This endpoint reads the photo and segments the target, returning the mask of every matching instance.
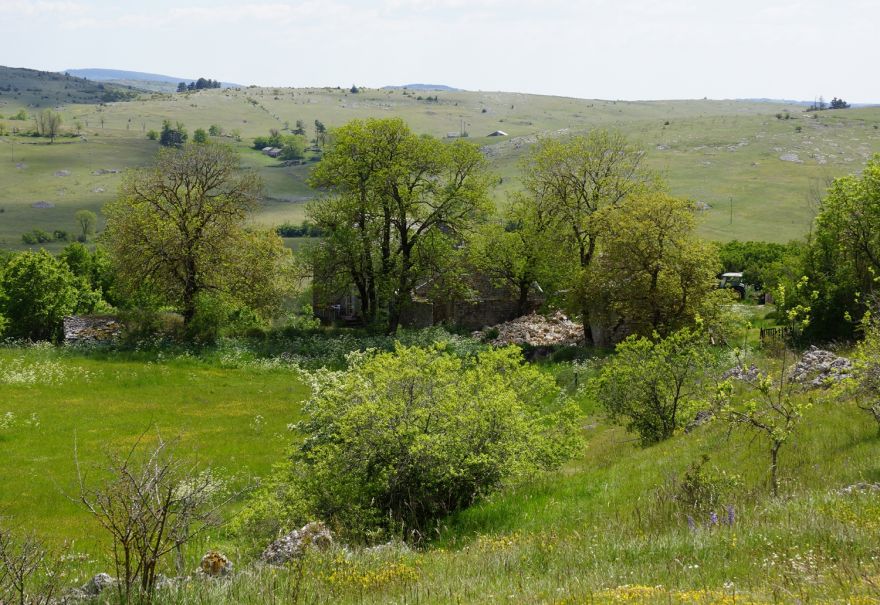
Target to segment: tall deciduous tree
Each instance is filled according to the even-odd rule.
[[[551,289],[555,283],[555,277],[550,256],[550,243],[546,239],[549,235],[539,228],[528,204],[523,203],[523,198],[519,196],[503,214],[500,221],[487,222],[472,234],[467,246],[469,265],[492,280],[496,286],[504,288],[516,297],[519,315],[529,312],[529,297],[536,283],[545,290]]]
[[[651,192],[629,196],[614,207],[605,207],[597,213],[595,222],[602,237],[601,251],[584,275],[582,298],[586,300],[600,298],[605,302],[602,311],[607,317],[602,327],[613,332],[615,325],[624,326],[628,332],[649,336],[655,332],[662,335],[693,322],[717,284],[715,277],[720,267],[715,248],[695,236],[694,205],[687,200],[675,198],[663,193]]]
[[[335,143],[312,173],[311,184],[327,190],[330,195],[309,208],[310,219],[327,234],[324,257],[346,273],[361,296],[365,320],[370,321],[387,311],[387,329],[392,332],[397,329],[402,314],[411,301],[412,290],[419,282],[443,269],[453,249],[452,243],[459,240],[490,207],[485,159],[476,146],[463,142],[448,145],[436,139],[416,136],[401,119],[354,121],[334,132]]]
[[[523,163],[523,180],[526,191],[535,205],[535,215],[545,229],[556,234],[556,246],[565,249],[565,269],[576,284],[581,278],[579,273],[589,268],[593,262],[602,238],[602,223],[596,220],[598,212],[604,208],[616,206],[635,193],[659,187],[657,178],[643,166],[644,151],[630,143],[621,134],[598,130],[586,136],[577,136],[566,140],[548,139],[539,143]],[[592,332],[590,324],[592,296],[573,301],[577,311],[581,313],[587,339],[592,341]]]
[[[78,210],[75,215],[75,219],[80,228],[81,234],[81,241],[88,241],[89,237],[94,235],[97,221],[97,217],[95,213],[89,210]]]
[[[257,238],[245,229],[245,222],[257,205],[261,189],[260,179],[254,173],[242,170],[237,154],[229,147],[213,144],[202,144],[161,150],[154,165],[129,173],[121,187],[119,198],[105,207],[107,217],[106,242],[116,265],[121,286],[131,293],[147,288],[166,303],[179,308],[187,325],[193,319],[200,295],[214,293],[245,301],[255,308],[271,308],[277,303],[268,293],[277,291],[270,285],[277,275],[271,269],[284,258],[284,248]],[[262,296],[252,297],[255,292],[267,294],[268,300]]]
[[[62,120],[61,115],[49,109],[38,112],[34,116],[34,120],[36,129],[39,135],[49,138],[52,143],[59,133]]]
[[[877,279],[880,274],[880,155],[875,155],[866,165],[861,175],[849,175],[835,179],[823,201],[816,219],[811,246],[806,256],[805,269],[812,289],[818,292],[818,298],[810,303],[812,320],[806,331],[810,337],[826,339],[852,336],[856,323],[862,318],[867,306],[877,297]]]

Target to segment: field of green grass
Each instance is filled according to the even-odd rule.
[[[364,90],[356,95],[341,89],[245,88],[182,94],[145,94],[135,101],[99,105],[75,104],[60,106],[65,131],[72,135],[79,124],[81,137],[61,138],[51,145],[41,140],[8,135],[0,137],[0,247],[21,248],[21,233],[34,228],[75,230],[74,213],[82,207],[96,211],[115,195],[122,174],[109,172],[146,164],[159,145],[144,138],[149,129],[159,130],[164,119],[183,122],[190,131],[216,124],[230,136],[219,139],[237,146],[246,165],[256,168],[265,180],[265,204],[255,220],[266,225],[302,220],[306,201],[316,194],[305,183],[310,166],[284,166],[249,148],[252,138],[303,119],[310,137],[316,118],[332,129],[354,118],[401,116],[415,131],[441,137],[466,129],[472,141],[484,147],[501,182],[494,192],[499,205],[505,202],[507,193],[518,188],[518,161],[538,138],[580,133],[599,127],[620,130],[647,149],[649,164],[665,176],[673,193],[705,203],[700,230],[708,238],[722,240],[733,238],[784,241],[802,236],[808,231],[816,201],[830,178],[860,170],[869,155],[880,151],[880,108],[851,109],[808,114],[799,106],[743,101],[666,101],[632,102],[588,100],[512,93],[476,92],[411,92],[400,90]],[[21,108],[34,112],[16,99],[1,96],[0,114],[7,118]],[[0,124],[8,133],[31,125],[2,118]],[[486,137],[495,130],[504,130],[509,137]],[[55,205],[51,208],[33,208],[40,200]],[[437,94],[437,102],[417,98]],[[776,118],[788,111],[790,119]]]
[[[767,484],[769,455],[761,437],[714,422],[649,448],[608,420],[585,392],[572,390],[572,365],[555,363],[543,366],[576,396],[584,411],[582,451],[561,469],[518,484],[440,523],[424,549],[391,546],[377,551],[338,548],[307,556],[302,570],[247,568],[256,546],[249,536],[214,535],[191,548],[194,562],[207,547],[222,547],[243,571],[226,582],[190,582],[182,590],[160,593],[159,603],[777,603],[880,603],[880,494],[872,489],[840,491],[857,483],[880,483],[880,437],[875,423],[852,403],[818,390],[799,395],[812,404],[793,438],[780,453],[781,496],[772,498]],[[38,347],[0,349],[0,417],[12,411],[15,422],[0,431],[4,463],[0,468],[0,513],[56,539],[74,540],[75,552],[88,554],[76,566],[78,578],[109,569],[106,542],[84,511],[64,497],[75,492],[74,441],[84,468],[94,468],[107,447],[126,447],[151,425],[181,440],[181,449],[235,484],[266,474],[271,464],[282,460],[292,437],[284,427],[296,418],[307,390],[287,365],[255,360],[233,348],[196,355],[92,354]],[[674,499],[687,469],[707,456],[706,468],[719,482],[718,499],[700,511],[685,508]],[[590,371],[581,369],[581,384]]]
[[[14,518],[16,523],[61,540],[75,540],[76,550],[94,555],[106,551],[96,540],[96,526],[80,506],[68,498],[78,496],[74,452],[76,447],[83,468],[91,476],[100,476],[100,463],[106,462],[105,454],[130,447],[143,434],[145,443],[154,442],[157,430],[165,440],[178,440],[177,453],[198,462],[201,467],[212,467],[234,487],[241,487],[266,474],[290,441],[286,425],[296,420],[307,389],[288,365],[269,366],[246,362],[235,350],[220,352],[209,359],[178,355],[163,360],[162,354],[95,356],[39,346],[35,348],[0,348],[0,486],[0,516]]]

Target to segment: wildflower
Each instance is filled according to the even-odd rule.
[[[709,524],[712,525],[717,525],[718,523],[718,516],[716,512],[712,510],[709,515]]]
[[[728,505],[726,508],[727,515],[726,516],[726,524],[731,527],[735,524],[735,510],[733,505]]]
[[[695,531],[696,529],[696,524],[692,516],[688,514],[687,518],[688,526],[690,530]]]

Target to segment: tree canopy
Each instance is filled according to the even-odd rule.
[[[336,278],[343,286],[352,285],[360,296],[364,318],[370,323],[383,318],[387,330],[394,332],[410,302],[413,288],[433,276],[441,275],[454,250],[454,246],[475,223],[490,210],[486,161],[476,146],[463,142],[448,144],[433,138],[416,136],[400,118],[356,120],[334,131],[334,144],[311,175],[311,185],[326,190],[327,195],[309,207],[308,216],[326,235],[324,243],[315,252],[315,264],[323,279]]]
[[[119,198],[105,207],[107,222],[105,239],[114,261],[121,287],[130,294],[147,289],[165,304],[179,308],[187,325],[193,320],[201,295],[216,295],[241,301],[258,310],[276,307],[281,285],[276,279],[276,268],[289,256],[276,234],[249,232],[245,226],[247,218],[257,205],[262,185],[255,174],[242,169],[237,154],[228,147],[209,143],[161,150],[153,166],[128,173],[121,187]]]

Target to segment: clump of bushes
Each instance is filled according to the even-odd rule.
[[[465,507],[507,483],[540,470],[554,468],[572,454],[576,446],[577,408],[559,392],[552,377],[523,362],[518,348],[487,350],[469,358],[453,355],[442,347],[398,347],[392,352],[352,354],[348,371],[309,373],[313,395],[304,407],[305,419],[295,427],[304,439],[292,452],[290,463],[256,495],[240,527],[252,536],[299,524],[309,517],[320,518],[349,540],[385,540],[393,536],[416,542],[427,535],[436,519]]]

